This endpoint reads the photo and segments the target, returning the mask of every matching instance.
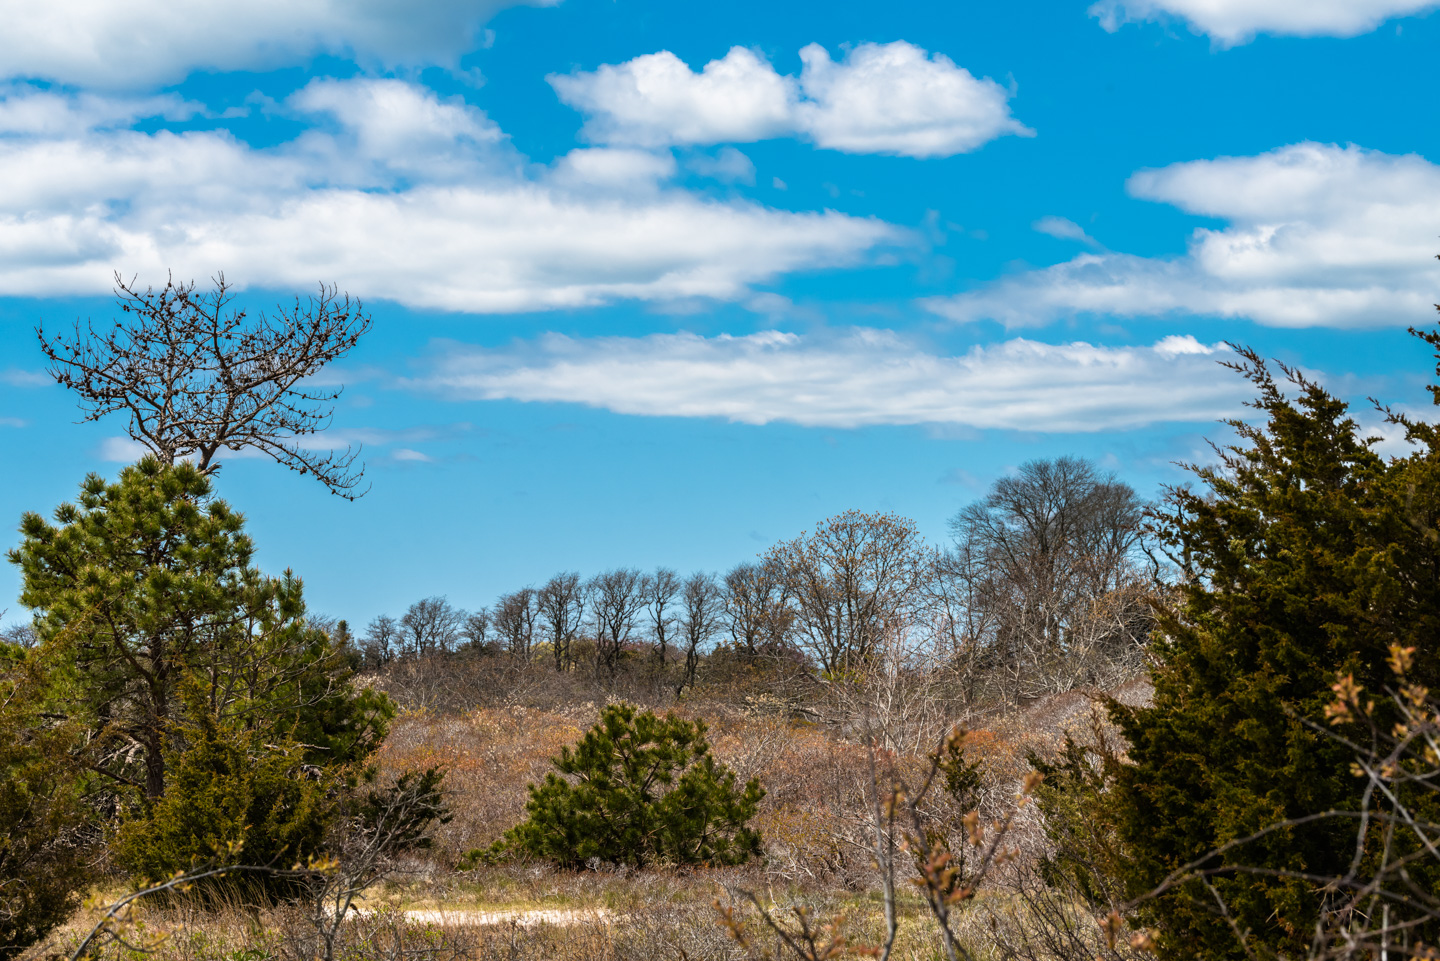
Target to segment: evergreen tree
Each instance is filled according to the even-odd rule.
[[[1202,490],[1173,489],[1158,518],[1160,539],[1182,570],[1181,603],[1162,614],[1155,644],[1154,705],[1136,710],[1113,704],[1112,713],[1130,742],[1129,764],[1119,767],[1114,795],[1131,895],[1148,890],[1171,871],[1225,844],[1286,820],[1331,810],[1357,810],[1362,783],[1350,774],[1351,752],[1306,724],[1321,721],[1338,673],[1373,691],[1385,686],[1390,645],[1415,646],[1414,681],[1434,686],[1440,677],[1440,538],[1440,440],[1433,429],[1395,416],[1415,446],[1408,456],[1386,460],[1360,432],[1345,403],[1291,369],[1280,368],[1298,395],[1291,399],[1258,355],[1244,350],[1236,368],[1258,388],[1263,424],[1232,423],[1239,436],[1214,467],[1191,467]],[[1319,885],[1293,875],[1340,876],[1355,852],[1354,823],[1328,820],[1271,832],[1226,854],[1226,861],[1251,867],[1195,881],[1151,904],[1148,919],[1160,929],[1162,957],[1245,958],[1234,931],[1248,932],[1253,948],[1286,958],[1304,956],[1322,906]]]
[[[641,866],[654,860],[683,864],[736,864],[760,852],[760,834],[746,826],[764,794],[756,779],[737,790],[735,774],[712,758],[703,722],[637,711],[628,704],[609,704],[598,721],[572,750],[566,746],[552,763],[567,779],[551,772],[540,786],[531,785],[527,820],[509,831],[500,846],[576,868],[590,859]]]
[[[88,763],[118,791],[138,791],[153,803],[167,791],[167,760],[177,749],[169,741],[183,725],[208,715],[221,724],[266,731],[305,744],[305,763],[332,765],[365,759],[378,745],[394,709],[382,694],[354,687],[343,649],[306,620],[301,581],[287,571],[281,578],[266,577],[249,564],[254,551],[240,514],[212,494],[211,479],[185,462],[170,467],[151,457],[123,470],[116,484],[92,474],[83,484],[78,504],[62,504],[52,525],[33,512],[22,519],[23,543],[8,555],[23,571],[22,603],[33,609],[42,655],[51,662],[58,683],[52,695],[65,715],[88,726],[93,734]]]
[[[291,739],[277,739],[267,732],[222,725],[202,712],[194,721],[178,727],[170,739],[169,782],[163,798],[138,798],[113,840],[112,855],[137,878],[155,882],[203,864],[241,864],[285,870],[305,863],[320,850],[335,807],[334,772],[303,764],[303,748]],[[259,874],[235,875],[242,885],[278,891],[296,883]]]

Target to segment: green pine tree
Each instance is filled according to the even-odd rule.
[[[357,781],[383,737],[395,708],[383,693],[357,686],[343,645],[309,622],[299,579],[290,573],[268,578],[252,566],[253,547],[240,514],[212,494],[211,479],[186,462],[169,467],[149,457],[123,470],[114,484],[94,475],[85,480],[78,502],[57,508],[53,525],[32,513],[22,518],[22,543],[8,555],[23,571],[22,603],[34,610],[38,644],[31,655],[47,672],[47,714],[84,733],[73,759],[90,773],[93,811],[103,818],[119,813],[116,855],[140,877],[157,878],[208,860],[243,858],[245,864],[290,866],[318,851],[333,806],[322,798]]]
[[[188,718],[181,691],[221,724],[268,731],[306,745],[306,763],[334,765],[362,760],[376,748],[395,709],[383,694],[355,686],[342,648],[306,621],[301,580],[290,573],[269,578],[251,566],[254,546],[243,530],[243,516],[213,495],[211,479],[186,462],[171,467],[149,457],[123,470],[116,484],[92,474],[83,485],[78,503],[58,507],[53,525],[31,512],[21,520],[22,544],[8,554],[23,572],[22,603],[33,610],[42,654],[52,666],[56,687],[51,696],[67,716],[88,726],[93,734],[90,764],[117,792],[138,791],[151,803],[165,794],[171,733]]]
[[[573,751],[566,746],[552,762],[560,773],[549,773],[542,785],[531,785],[527,820],[509,831],[499,847],[577,867],[591,859],[640,866],[653,861],[683,864],[736,864],[760,853],[760,834],[747,826],[765,792],[754,778],[738,790],[735,774],[712,758],[703,722],[637,711],[628,704],[611,704],[602,711],[599,722],[584,735]]]
[[[1407,423],[1414,452],[1393,460],[1377,454],[1341,401],[1292,370],[1281,368],[1298,395],[1291,399],[1258,355],[1244,350],[1237,368],[1259,389],[1260,425],[1232,422],[1240,440],[1222,450],[1218,466],[1191,468],[1202,488],[1173,490],[1160,517],[1160,539],[1186,575],[1181,603],[1162,615],[1156,642],[1153,707],[1111,709],[1130,744],[1128,765],[1118,768],[1114,795],[1130,893],[1137,896],[1176,868],[1220,846],[1283,821],[1332,809],[1356,810],[1362,785],[1350,774],[1351,753],[1305,723],[1322,720],[1337,674],[1348,673],[1369,690],[1381,690],[1389,676],[1385,662],[1391,644],[1417,647],[1413,679],[1433,686],[1440,677],[1440,539],[1440,444],[1429,426]],[[1192,883],[1150,904],[1147,919],[1161,930],[1161,957],[1245,958],[1234,930],[1248,932],[1253,949],[1272,956],[1302,958],[1314,932],[1322,897],[1315,882],[1261,872],[1343,875],[1354,852],[1354,823],[1336,819],[1273,832],[1226,855],[1258,872],[1231,872]]]

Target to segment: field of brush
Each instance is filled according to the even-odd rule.
[[[360,908],[343,927],[340,957],[353,960],[495,958],[600,961],[604,959],[728,959],[786,955],[778,936],[763,925],[756,902],[798,931],[800,920],[857,953],[881,941],[885,928],[868,817],[868,747],[872,739],[899,770],[921,771],[942,735],[957,723],[970,730],[965,754],[982,765],[981,814],[996,817],[1013,804],[1030,756],[1054,757],[1067,732],[1078,739],[1092,738],[1099,711],[1091,693],[1073,692],[989,712],[963,711],[934,687],[897,685],[840,696],[821,687],[800,693],[761,684],[702,687],[669,710],[707,723],[714,754],[744,780],[757,777],[767,792],[753,823],[765,839],[763,860],[731,868],[626,867],[598,864],[576,872],[537,862],[515,861],[466,869],[468,852],[488,846],[524,817],[528,786],[551,770],[550,760],[595,721],[604,700],[573,700],[578,692],[527,688],[523,680],[476,677],[470,706],[452,678],[445,698],[421,698],[400,679],[377,679],[409,705],[394,723],[378,759],[385,774],[443,767],[451,820],[434,830],[434,847],[406,861],[390,880],[367,891]],[[104,956],[161,961],[296,959],[314,957],[314,919],[303,906],[190,903],[183,898],[144,905],[125,921],[126,946],[111,944]],[[1033,808],[1017,818],[1010,840],[1020,857],[957,917],[956,929],[977,958],[1013,957],[1030,917],[1026,881],[1046,844]],[[898,897],[899,932],[892,958],[940,957],[930,918],[918,894],[904,884]],[[34,959],[68,955],[122,886],[99,884],[88,906]],[[1148,695],[1138,681],[1112,693],[1132,702]],[[1094,918],[1078,918],[1085,932],[1094,927]]]

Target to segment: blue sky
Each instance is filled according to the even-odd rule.
[[[950,515],[1023,460],[1072,453],[1094,458],[1151,496],[1243,410],[1244,384],[1220,366],[1230,341],[1314,371],[1345,396],[1423,410],[1431,360],[1404,328],[1431,322],[1440,282],[1440,128],[1433,94],[1440,23],[1425,0],[1139,0],[1127,2],[677,4],[648,1],[365,0],[0,3],[0,426],[0,518],[54,509],[91,470],[113,475],[133,455],[119,422],[79,425],[73,400],[46,380],[32,328],[109,317],[114,271],[148,282],[226,274],[253,309],[332,283],[365,301],[376,326],[333,375],[347,386],[327,442],[364,444],[372,492],[352,505],[265,461],[237,458],[219,473],[220,492],[248,515],[263,567],[302,574],[314,609],[360,623],[434,593],[469,608],[559,571],[627,566],[722,570],[844,508],[898,511],[940,543]],[[18,594],[18,577],[0,570],[0,599]]]

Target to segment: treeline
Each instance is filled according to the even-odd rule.
[[[343,621],[336,625],[366,669],[379,670],[408,659],[455,656],[503,657],[549,664],[556,672],[591,671],[598,680],[613,680],[619,671],[643,672],[678,697],[694,684],[702,661],[717,653],[745,659],[787,659],[832,678],[867,670],[883,658],[912,665],[946,665],[959,673],[967,698],[1013,702],[1086,685],[1104,685],[1135,672],[1153,624],[1149,600],[1165,589],[1164,568],[1149,561],[1141,543],[1145,504],[1131,487],[1079,457],[1029,462],[951,519],[953,543],[940,550],[925,543],[912,520],[885,513],[844,512],[722,574],[616,568],[585,578],[574,572],[558,573],[539,586],[522,586],[475,610],[464,610],[437,596],[418,600],[399,616],[379,615],[355,638]]]

